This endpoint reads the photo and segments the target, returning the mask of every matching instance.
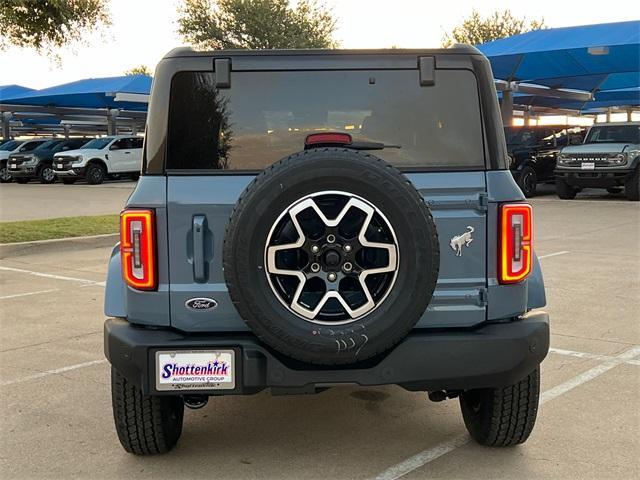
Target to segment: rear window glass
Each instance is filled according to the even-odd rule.
[[[437,70],[436,86],[420,87],[418,70],[380,70],[376,71],[320,71],[232,72],[230,89],[215,89],[214,73],[182,72],[173,77],[170,101],[167,169],[187,169],[260,170],[280,159],[303,149],[306,135],[321,132],[348,132],[355,141],[379,142],[401,147],[370,151],[400,168],[407,169],[429,167],[484,167],[484,155],[477,85],[473,73],[462,70]]]

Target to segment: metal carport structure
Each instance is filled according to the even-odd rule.
[[[589,111],[600,108],[619,107],[636,107],[640,105],[640,21],[623,22],[539,30],[483,44],[478,47],[490,60],[498,89],[501,93],[503,118],[505,125],[511,122],[514,104],[521,105],[527,108],[536,107],[560,110]]]
[[[12,129],[22,133],[39,132],[62,133],[68,135],[71,130],[84,133],[101,133],[116,134],[119,127],[124,127],[135,133],[144,128],[152,78],[145,75],[132,75],[129,76],[87,79],[39,90],[34,90],[18,86],[0,87],[0,112],[2,116],[3,137],[10,137]]]

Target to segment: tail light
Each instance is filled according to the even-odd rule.
[[[517,283],[523,280],[531,272],[532,266],[533,245],[532,218],[532,209],[531,205],[523,203],[503,204],[500,208],[500,231],[499,280],[501,284]]]
[[[143,290],[154,290],[157,285],[157,280],[155,246],[155,231],[154,214],[153,210],[131,209],[122,212],[120,218],[120,247],[123,277],[127,284],[133,288]]]
[[[342,133],[327,132],[325,133],[316,133],[307,135],[305,139],[305,148],[315,147],[329,145],[347,145],[352,143],[352,138],[350,134]]]

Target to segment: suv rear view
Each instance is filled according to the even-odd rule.
[[[539,391],[539,365],[549,349],[548,314],[529,311],[546,304],[541,273],[532,246],[532,212],[509,172],[504,138],[489,62],[475,49],[464,46],[448,50],[352,51],[234,51],[209,53],[180,49],[172,51],[158,66],[149,110],[143,174],[121,217],[121,241],[111,254],[106,299],[105,349],[112,366],[112,392],[116,429],[124,449],[137,455],[169,451],[181,436],[184,405],[198,409],[213,395],[247,395],[269,388],[273,394],[317,393],[328,387],[343,384],[375,385],[396,384],[413,391],[427,391],[432,400],[459,398],[466,425],[475,439],[484,445],[505,446],[526,441],[535,423]]]

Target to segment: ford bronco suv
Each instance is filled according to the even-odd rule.
[[[573,199],[582,188],[601,188],[606,189],[611,193],[617,193],[623,186],[628,200],[635,201],[640,201],[640,122],[594,124],[589,130],[583,144],[567,147],[562,150],[558,158],[555,170],[556,184],[556,192],[561,199]]]
[[[546,126],[510,126],[505,128],[505,136],[508,154],[511,158],[510,168],[514,178],[526,197],[535,196],[538,183],[553,183],[557,157],[561,149],[566,146],[581,143],[586,133],[586,127]]]
[[[123,175],[130,175],[135,181],[139,177],[142,159],[143,138],[135,136],[107,136],[93,139],[80,148],[55,155],[53,165],[56,174],[64,184],[73,184],[79,179],[86,179],[87,183],[94,185],[103,183],[106,178],[117,178]]]
[[[549,348],[548,314],[536,309],[546,304],[542,276],[533,248],[532,210],[510,173],[502,125],[489,61],[474,47],[460,46],[447,50],[317,51],[313,50],[196,52],[186,48],[172,51],[158,64],[149,109],[142,175],[121,216],[121,238],[110,258],[105,300],[105,353],[112,366],[112,401],[117,434],[125,450],[139,455],[170,451],[182,433],[184,407],[201,408],[212,395],[250,395],[268,388],[272,394],[307,394],[342,385],[376,386],[394,384],[411,391],[426,391],[431,401],[459,398],[464,421],[473,438],[483,445],[508,446],[524,442],[532,432],[538,407],[540,366]]]

